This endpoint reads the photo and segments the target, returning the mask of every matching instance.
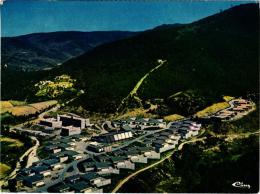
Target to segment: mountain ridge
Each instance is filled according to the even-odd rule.
[[[51,68],[55,66],[64,62],[69,59],[80,55],[88,51],[101,44],[108,42],[112,42],[116,40],[121,39],[127,38],[135,35],[138,32],[120,31],[95,31],[91,32],[71,31],[56,31],[58,32],[40,33],[35,33],[29,34],[13,37],[1,37],[2,45],[2,64],[4,64],[11,68],[19,70],[41,70],[45,68]]]
[[[45,72],[42,78],[48,78],[63,74],[69,74],[72,78],[77,79],[77,87],[83,89],[87,92],[72,104],[76,106],[82,105],[87,110],[99,112],[114,112],[120,103],[129,93],[139,80],[152,69],[157,66],[157,59],[167,60],[167,64],[154,72],[153,71],[138,90],[138,97],[144,101],[155,98],[162,98],[166,99],[173,94],[182,91],[193,91],[207,100],[206,105],[220,99],[222,95],[239,96],[257,92],[258,84],[258,51],[259,46],[257,43],[259,39],[259,15],[258,4],[253,3],[240,5],[192,23],[170,28],[163,28],[155,30],[149,30],[132,37],[125,39],[103,44],[75,58],[69,60],[50,71]]]

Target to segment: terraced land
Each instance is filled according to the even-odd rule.
[[[17,100],[15,104],[11,103],[14,101],[1,101],[1,114],[7,112],[12,113],[12,115],[17,116],[25,116],[35,114],[38,112],[40,112],[58,103],[57,102],[56,100],[51,100],[47,101],[41,102],[29,104],[25,104],[19,103],[23,105],[14,105],[17,104]]]

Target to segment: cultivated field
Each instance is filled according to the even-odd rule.
[[[176,121],[181,119],[186,118],[181,115],[176,114],[172,114],[172,115],[165,116],[164,119],[166,122]]]
[[[195,114],[196,116],[201,117],[207,116],[221,110],[229,107],[230,106],[228,102],[218,102],[220,103],[215,103],[208,107],[200,111]]]
[[[25,116],[37,113],[38,112],[42,111],[47,108],[56,104],[57,104],[57,101],[55,100],[52,100],[48,101],[40,102],[38,103],[26,104],[19,101],[1,101],[1,114],[5,112],[9,112],[13,114],[15,116]],[[15,103],[12,103],[13,102]]]

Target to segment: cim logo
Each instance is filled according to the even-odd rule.
[[[234,187],[241,188],[245,188],[249,189],[252,187],[248,184],[244,184],[243,182],[236,181],[238,182],[235,182],[231,185]]]

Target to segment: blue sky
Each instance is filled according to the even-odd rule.
[[[2,36],[14,36],[31,33],[38,32],[67,31],[97,31],[120,30],[139,31],[152,28],[161,24],[182,23],[189,23],[218,12],[221,9],[226,9],[232,6],[247,2],[221,1],[222,2],[211,1],[213,2],[205,1],[169,1],[165,0],[143,1],[93,1],[83,0],[79,1],[73,0],[7,0],[1,8],[2,26]]]

